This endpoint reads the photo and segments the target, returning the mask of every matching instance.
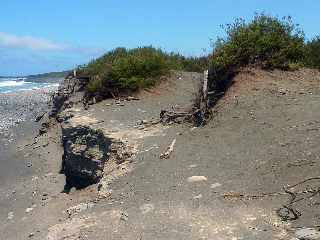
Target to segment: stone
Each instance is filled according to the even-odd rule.
[[[222,184],[218,183],[213,183],[215,184],[211,184],[210,188],[212,189],[217,188],[222,186]]]
[[[193,177],[190,177],[186,180],[190,183],[197,182],[200,182],[207,181],[207,177],[203,176],[191,176]]]
[[[65,211],[67,212],[69,216],[71,216],[75,214],[79,213],[88,209],[92,208],[95,204],[91,202],[87,202],[89,203],[81,203],[75,206],[69,208]]]
[[[140,100],[141,99],[136,97],[130,96],[129,96],[125,99],[128,101],[136,100]]]
[[[295,234],[298,239],[305,240],[316,240],[320,239],[320,231],[317,230],[313,228],[302,228],[296,231],[295,230]]]
[[[28,237],[30,238],[34,236],[35,234],[32,232],[33,233],[29,233]]]
[[[9,212],[7,218],[8,220],[12,220],[14,217],[14,213],[13,212]]]
[[[33,210],[32,206],[31,208],[28,208],[24,211],[27,213],[29,213],[33,211]]]
[[[47,133],[48,129],[44,127],[41,127],[39,130],[39,135],[43,135],[43,134]]]
[[[200,199],[204,196],[201,194],[194,196],[193,199]]]
[[[49,113],[49,117],[52,118],[56,118],[59,113],[66,108],[72,106],[74,102],[78,102],[82,100],[83,98],[83,90],[89,80],[88,78],[82,77],[76,77],[72,76],[74,77],[66,77],[62,83],[61,83],[59,88],[57,92],[53,95],[52,100],[52,107],[50,112]]]
[[[288,90],[283,88],[281,88],[278,90],[279,94],[284,95],[286,95],[288,92]]]
[[[126,212],[121,212],[120,220],[125,221],[127,221],[129,216],[128,215]]]
[[[99,182],[103,174],[105,162],[109,159],[109,154],[111,147],[111,140],[106,137],[105,136],[102,131],[93,129],[87,126],[83,126],[80,124],[75,125],[69,124],[62,124],[63,145],[64,149],[62,167],[62,171],[66,177],[66,186],[69,190],[73,187],[80,189]]]
[[[140,211],[141,209],[142,214],[146,214],[154,210],[154,205],[152,204],[142,204],[144,205],[140,206]]]

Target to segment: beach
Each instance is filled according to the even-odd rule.
[[[48,96],[36,91],[13,97],[15,104],[10,105],[14,113],[18,108],[25,115],[25,120],[13,125],[4,132],[8,135],[1,146],[0,195],[0,238],[11,240],[24,239],[51,240],[74,239],[183,239],[303,239],[292,237],[311,232],[307,227],[317,225],[319,200],[317,178],[319,170],[319,94],[319,73],[311,70],[292,72],[253,70],[248,69],[237,76],[229,90],[215,108],[217,115],[202,128],[187,122],[179,124],[165,124],[157,121],[161,109],[179,109],[183,111],[196,101],[199,83],[203,76],[196,73],[177,72],[164,82],[151,90],[140,92],[135,98],[107,99],[92,105],[85,109],[81,101],[57,114],[60,122],[51,124],[46,133],[36,138],[41,122],[34,122],[36,115],[47,108],[45,100]],[[67,176],[62,160],[74,163],[68,168],[83,169],[77,160],[82,156],[82,162],[92,159],[97,162],[101,152],[99,142],[108,144],[110,139],[112,145],[100,182],[84,188],[73,187],[66,192]],[[283,207],[291,198],[284,188],[312,178],[295,189],[289,189],[302,199],[289,206],[299,210],[301,216],[293,221]],[[23,98],[29,99],[34,105],[28,110],[22,111]],[[288,221],[283,221],[285,217],[290,217]],[[159,222],[164,224],[159,230]]]
[[[0,123],[0,133],[3,133],[12,127],[26,121],[31,121],[39,114],[43,112],[48,110],[48,104],[51,98],[51,94],[56,89],[52,88],[47,89],[42,89],[26,91],[22,91],[9,93],[4,93],[0,94],[0,112],[1,116]]]
[[[57,88],[43,88],[34,90],[5,93],[0,94],[0,165],[0,220],[2,227],[0,229],[0,238],[5,237],[14,233],[14,239],[23,239],[27,238],[29,233],[15,231],[18,229],[32,229],[32,221],[25,216],[30,215],[32,210],[36,206],[45,206],[47,201],[46,192],[51,189],[58,194],[61,190],[65,182],[64,177],[59,174],[59,161],[61,157],[60,146],[58,142],[59,135],[54,133],[52,137],[46,134],[43,138],[38,136],[41,123],[34,120],[40,115],[49,111],[50,107],[49,103],[52,94]],[[52,167],[52,163],[58,163]]]
[[[52,93],[56,90],[56,86],[55,87],[47,88],[33,90],[4,93],[0,93],[0,112],[1,116],[0,121],[0,161],[1,165],[0,172],[0,181],[2,189],[8,183],[12,184],[16,181],[20,174],[25,176],[30,170],[30,166],[20,159],[26,158],[17,149],[21,145],[31,141],[38,133],[40,124],[35,121],[36,118],[49,110],[49,103]]]

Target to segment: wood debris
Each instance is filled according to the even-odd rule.
[[[160,157],[162,159],[168,159],[173,151],[174,150],[174,146],[176,142],[176,140],[175,138],[167,149],[165,153],[161,154]]]

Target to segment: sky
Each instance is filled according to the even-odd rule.
[[[152,45],[167,51],[174,51],[189,56],[198,56],[211,52],[210,40],[224,35],[220,25],[233,22],[235,18],[241,17],[247,19],[251,19],[255,12],[263,12],[280,17],[289,15],[293,17],[294,21],[302,26],[308,39],[320,34],[318,26],[320,19],[320,1],[314,0],[214,0],[162,0],[158,1],[146,0],[32,0],[25,1],[17,0],[1,0],[0,7],[1,11],[0,20],[0,75],[24,75],[71,69],[78,65],[83,64],[101,55],[105,52],[119,46],[130,48],[147,45]]]

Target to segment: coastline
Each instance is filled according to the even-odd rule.
[[[50,103],[51,97],[53,93],[59,87],[50,87],[52,88],[47,88],[32,90],[22,91],[7,93],[0,93],[0,111],[1,115],[0,124],[0,134],[5,132],[11,128],[24,122],[29,121],[34,121],[37,115],[44,112],[48,111],[48,104]]]
[[[49,132],[37,138],[41,125],[41,121],[36,123],[35,119],[39,114],[50,111],[49,102],[52,94],[55,89],[41,89],[37,90],[0,94],[0,100],[6,99],[7,105],[0,105],[3,116],[0,120],[3,125],[8,124],[0,130],[0,162],[1,166],[0,171],[0,225],[1,238],[26,239],[29,235],[35,221],[32,215],[32,210],[37,207],[44,207],[51,198],[47,194],[48,192],[53,193],[58,195],[61,191],[65,182],[64,176],[59,173],[62,151],[59,144],[60,137],[58,128],[54,128]]]
[[[297,221],[283,221],[278,211],[288,200],[288,194],[283,191],[283,187],[317,175],[319,168],[319,114],[319,76],[314,77],[313,72],[303,71],[286,73],[275,71],[271,73],[259,70],[240,73],[235,79],[235,83],[217,106],[217,116],[204,127],[195,127],[189,124],[162,124],[157,121],[161,109],[184,109],[196,100],[197,86],[202,76],[192,73],[178,73],[153,90],[140,92],[136,100],[122,99],[107,99],[84,109],[82,102],[75,101],[77,93],[70,92],[67,83],[75,83],[67,79],[60,92],[68,94],[67,107],[58,113],[59,124],[52,125],[47,132],[34,140],[40,123],[29,121],[19,124],[13,128],[17,134],[21,128],[22,135],[16,134],[6,153],[13,159],[17,172],[12,174],[0,190],[0,231],[4,239],[56,239],[164,239],[225,239],[225,237],[248,239],[292,239],[299,234],[297,228],[306,230],[318,222],[317,205],[310,205],[309,200],[318,202],[320,198],[308,199],[312,189],[316,191],[317,181],[307,186],[300,186],[304,199],[295,204],[302,214]],[[64,190],[68,175],[61,174],[63,155],[68,154],[69,160],[79,160],[77,156],[88,156],[97,162],[100,153],[96,133],[103,134],[106,139],[111,141],[110,155],[104,167],[104,174],[99,183],[83,188],[73,187],[67,194]],[[167,158],[161,158],[170,145],[172,149]],[[70,168],[81,166],[74,161]],[[164,228],[156,231],[160,221]],[[248,90],[248,83],[255,85]],[[234,96],[240,96],[237,103]],[[65,98],[59,95],[58,101]],[[279,82],[280,75],[284,81]],[[184,229],[178,233],[177,229]]]
[[[23,155],[18,150],[20,146],[29,142],[33,141],[33,139],[38,133],[40,125],[35,120],[38,115],[48,111],[49,109],[49,103],[52,93],[56,90],[53,88],[43,89],[5,93],[0,93],[0,111],[1,115],[0,124],[0,162],[2,167],[0,169],[0,181],[3,187],[4,185],[13,183],[19,177],[25,176],[31,173],[30,171],[31,167],[25,167],[29,164],[24,159],[29,155]]]

